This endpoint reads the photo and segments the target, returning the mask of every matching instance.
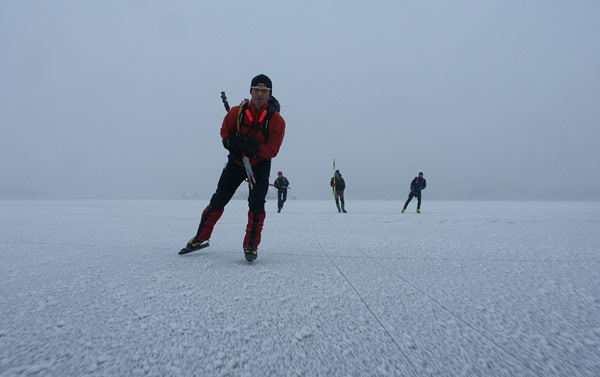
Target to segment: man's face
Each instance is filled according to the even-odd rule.
[[[283,176],[282,173],[278,173],[278,177],[282,177]]]
[[[419,178],[423,178],[423,174],[419,174],[419,176],[418,174]]]
[[[270,96],[270,89],[265,87],[255,87],[251,88],[251,99],[254,105],[257,109],[259,109],[267,103]]]

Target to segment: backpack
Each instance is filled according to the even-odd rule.
[[[279,112],[281,107],[278,101],[274,96],[270,96],[268,102],[267,113],[264,120],[263,127],[263,135],[266,143],[268,140],[269,135],[268,132],[268,126],[271,118],[275,111]],[[246,110],[248,109],[249,105],[249,99],[244,99],[240,105],[238,114],[237,127],[237,131],[240,135],[240,128],[246,114]]]

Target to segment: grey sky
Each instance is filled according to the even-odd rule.
[[[278,157],[273,160],[272,181],[282,169],[299,198],[328,198],[333,157],[346,180],[348,199],[406,198],[410,180],[421,170],[428,180],[427,198],[445,199],[600,199],[599,151],[600,45],[600,4],[596,1],[331,1],[281,2],[115,1],[89,2],[73,1],[33,2],[0,0],[0,197],[85,198],[175,198],[195,192],[205,199],[211,196],[227,156],[218,136],[224,112],[218,93],[224,89],[233,105],[248,97],[250,79],[260,72],[270,76],[287,125],[286,136]]]

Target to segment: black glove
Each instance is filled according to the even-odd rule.
[[[258,140],[254,139],[246,139],[243,151],[245,152],[248,157],[255,157],[258,155],[260,148],[260,143]]]
[[[246,143],[246,139],[242,137],[237,135],[232,135],[234,136],[228,136],[224,138],[223,137],[222,143],[223,141],[223,146],[231,152],[236,154],[240,154],[244,151]]]

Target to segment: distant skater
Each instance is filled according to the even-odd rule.
[[[341,174],[339,170],[335,170],[334,177],[331,178],[330,185],[333,189],[334,195],[335,200],[338,212],[348,213],[345,209],[344,192],[346,186]],[[339,206],[341,201],[341,207]]]
[[[282,209],[287,198],[287,191],[289,186],[289,182],[287,178],[283,176],[283,174],[280,170],[278,173],[278,178],[274,182],[273,186],[278,190],[278,213],[280,213]]]
[[[272,94],[272,81],[266,76],[261,74],[252,79],[250,87],[251,101],[244,100],[241,105],[229,109],[225,97],[224,103],[229,111],[223,121],[220,133],[223,145],[229,152],[228,161],[221,173],[217,188],[208,205],[202,213],[200,223],[196,234],[178,254],[185,254],[206,247],[215,225],[223,213],[225,207],[232,198],[237,189],[244,180],[248,180],[249,189],[247,223],[243,246],[246,261],[252,261],[256,259],[265,217],[265,198],[268,190],[271,165],[271,159],[277,156],[284,137],[285,122],[279,113],[279,104]]]
[[[416,212],[420,214],[421,198],[421,191],[426,188],[426,180],[423,176],[423,172],[420,172],[417,177],[412,180],[410,187],[410,192],[407,201],[406,201],[402,210],[402,213],[404,213],[409,203],[413,197],[417,197],[418,202],[417,203],[417,208]]]

